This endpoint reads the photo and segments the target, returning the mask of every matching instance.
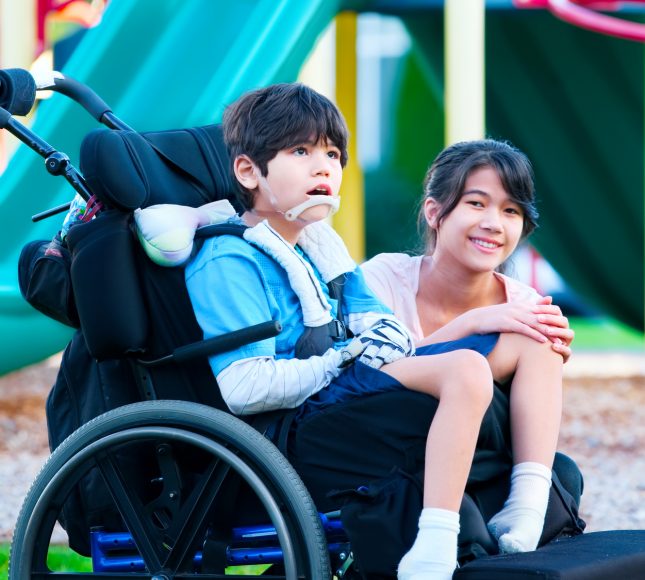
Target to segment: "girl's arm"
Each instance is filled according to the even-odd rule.
[[[574,337],[574,332],[569,327],[568,320],[557,306],[552,304],[552,298],[547,296],[539,299],[537,303],[530,301],[518,301],[472,309],[457,317],[447,324],[418,342],[417,346],[453,340],[472,334],[483,334],[499,332],[512,332],[525,335],[539,342],[551,341],[553,350],[561,355],[566,362],[571,354],[570,345]]]

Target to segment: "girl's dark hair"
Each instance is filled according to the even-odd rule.
[[[339,148],[341,165],[345,167],[348,158],[347,151],[348,129],[340,111],[329,99],[307,86],[299,83],[280,83],[246,93],[225,110],[223,118],[224,138],[228,151],[232,168],[235,159],[240,155],[247,155],[259,168],[263,176],[267,175],[269,162],[281,151],[299,144],[324,142],[330,142]],[[246,210],[253,207],[254,193],[244,188],[238,183],[241,203]]]
[[[535,204],[534,177],[531,163],[525,154],[508,142],[491,139],[483,139],[456,143],[445,148],[435,159],[426,174],[424,181],[424,195],[418,217],[418,224],[425,242],[425,252],[430,254],[434,251],[436,240],[436,231],[428,226],[425,219],[423,201],[428,198],[433,198],[438,202],[439,210],[437,217],[437,223],[450,214],[459,202],[464,191],[466,180],[474,170],[484,167],[490,167],[496,171],[504,188],[512,200],[522,208],[524,220],[522,238],[526,238],[537,226],[538,213]]]

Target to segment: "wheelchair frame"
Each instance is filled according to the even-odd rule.
[[[337,577],[351,577],[351,553],[337,514],[319,515],[302,481],[279,450],[257,430],[232,415],[204,405],[185,401],[155,400],[152,384],[141,388],[142,402],[116,408],[83,425],[54,450],[30,488],[18,518],[11,546],[9,576],[11,580],[43,579],[54,575],[47,562],[52,534],[64,501],[77,483],[90,473],[100,473],[128,530],[92,530],[91,539],[94,572],[104,578],[152,577],[159,580],[183,577],[216,578],[248,577],[237,573],[223,575],[222,554],[227,565],[273,563],[268,578],[323,580],[332,574],[325,532],[333,540],[331,553]],[[58,73],[51,83],[26,91],[28,101],[6,109],[0,107],[0,129],[7,130],[45,159],[45,167],[52,175],[62,175],[86,201],[93,194],[85,180],[68,158],[13,117],[13,111],[30,111],[35,99],[35,90],[52,90],[66,95],[82,105],[97,121],[114,130],[130,130],[90,88]],[[213,512],[218,503],[235,503],[236,492],[225,492],[223,500],[218,498],[230,477],[237,477],[255,494],[272,524],[237,527],[230,533],[231,545],[219,538],[214,542],[219,558],[215,573],[200,573],[207,557],[200,551],[212,538]],[[276,335],[281,329],[279,324],[271,321],[224,336],[183,346],[153,361],[134,361],[139,377],[148,377],[147,367],[202,357]],[[127,474],[118,461],[131,446],[138,450],[143,446],[154,458],[159,475],[153,483],[157,489],[147,503],[128,489]],[[176,455],[178,446],[182,455],[196,452],[205,464],[195,481],[183,482]],[[70,204],[64,204],[31,217],[35,222],[67,210]],[[17,75],[19,85],[25,83],[27,71],[5,71]],[[56,577],[73,578],[79,574],[68,572]]]

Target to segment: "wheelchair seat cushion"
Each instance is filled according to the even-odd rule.
[[[100,129],[90,132],[81,143],[80,160],[81,169],[91,189],[99,199],[110,206],[126,211],[161,203],[170,203],[197,207],[218,199],[233,198],[234,188],[228,165],[228,159],[220,124],[202,127],[146,133]]]

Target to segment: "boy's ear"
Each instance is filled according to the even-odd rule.
[[[258,169],[248,156],[244,155],[239,155],[235,160],[233,166],[235,176],[239,183],[246,189],[253,192],[258,186]]]
[[[437,201],[433,198],[429,197],[424,202],[424,214],[426,222],[431,229],[436,229],[438,225],[438,218],[440,207]]]

